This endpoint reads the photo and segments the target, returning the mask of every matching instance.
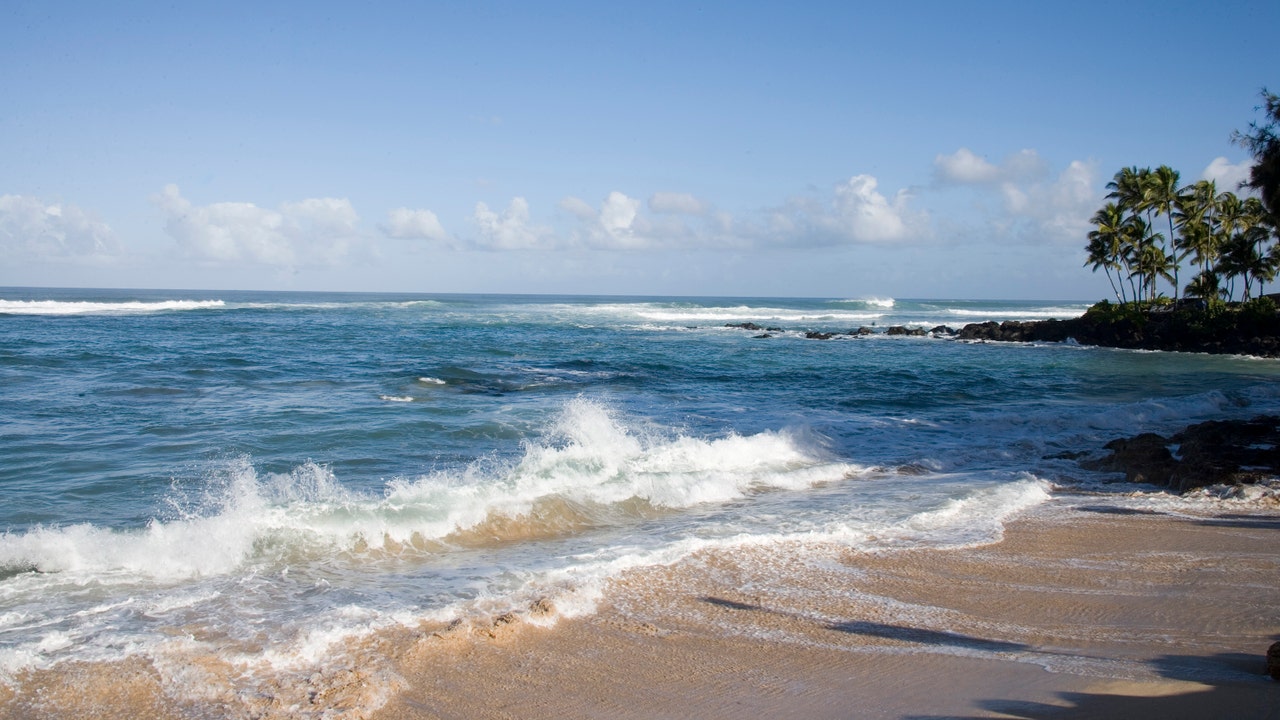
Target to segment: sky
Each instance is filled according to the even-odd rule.
[[[1187,184],[1208,176],[1226,190],[1247,176],[1251,158],[1229,138],[1258,119],[1261,88],[1280,89],[1280,2],[1256,2],[733,2],[90,3],[8,0],[0,8],[0,286],[580,294],[1094,300],[1111,294],[1106,278],[1084,267],[1089,217],[1105,201],[1106,183],[1121,167],[1171,165]]]

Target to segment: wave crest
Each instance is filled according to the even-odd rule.
[[[142,314],[159,312],[216,309],[226,307],[223,300],[124,301],[116,302],[33,300],[0,300],[0,314],[31,315],[73,315],[96,314]]]
[[[723,503],[768,489],[799,489],[846,478],[858,468],[825,459],[821,450],[794,433],[768,431],[749,436],[730,435],[712,439],[695,438],[624,420],[603,404],[580,399],[567,404],[541,441],[526,441],[522,456],[508,464],[484,459],[459,470],[390,481],[380,497],[348,491],[328,467],[308,461],[287,473],[258,474],[247,456],[227,461],[195,496],[176,486],[169,500],[175,518],[151,521],[145,529],[126,531],[83,525],[35,529],[20,535],[5,535],[0,547],[0,567],[176,579],[226,573],[242,567],[261,568],[371,553],[440,552],[457,545],[502,544],[624,524],[709,503]]]

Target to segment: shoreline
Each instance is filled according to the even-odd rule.
[[[1155,502],[1060,489],[1051,499],[1008,521],[1002,541],[973,547],[861,550],[847,546],[784,544],[697,553],[673,565],[630,570],[614,580],[593,614],[556,620],[551,605],[450,625],[395,626],[353,641],[320,672],[280,673],[273,679],[234,691],[219,689],[220,659],[205,657],[157,665],[141,657],[115,663],[75,664],[25,674],[19,695],[0,689],[0,714],[9,717],[153,717],[552,718],[570,717],[837,718],[1025,717],[1029,718],[1214,717],[1264,718],[1280,704],[1280,683],[1266,677],[1266,647],[1280,637],[1280,544],[1280,509],[1220,501],[1212,514],[1186,514],[1209,506],[1165,495]]]
[[[463,638],[443,639],[397,670],[408,685],[374,717],[791,717],[795,718],[1007,716],[1020,717],[1264,717],[1280,704],[1280,685],[1266,676],[1265,650],[1280,634],[1279,551],[1280,513],[1224,513],[1200,518],[1184,517],[1062,495],[1010,522],[1001,543],[956,549],[771,551],[695,556],[672,567],[637,570],[620,579],[596,615],[563,621],[549,630],[521,622],[504,629],[470,629]]]

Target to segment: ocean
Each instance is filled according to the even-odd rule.
[[[145,658],[174,694],[200,694],[199,658],[216,658],[244,687],[279,673],[306,674],[352,643],[385,630],[492,615],[544,603],[538,623],[592,612],[611,580],[631,568],[670,564],[701,550],[809,542],[850,547],[951,547],[994,542],[1006,520],[1066,486],[1118,493],[1109,476],[1082,471],[1075,458],[1119,436],[1176,430],[1192,422],[1280,412],[1280,361],[1246,357],[1128,351],[1061,344],[967,343],[946,337],[889,335],[885,329],[1078,316],[1089,303],[836,298],[823,299],[284,293],[0,288],[0,684],[67,663]],[[1125,487],[1132,503],[1167,502],[1156,489]]]

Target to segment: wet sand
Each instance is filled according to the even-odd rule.
[[[177,670],[138,660],[27,674],[19,691],[0,690],[0,717],[692,718],[924,718],[957,717],[1072,718],[1280,718],[1280,683],[1266,677],[1264,653],[1280,635],[1280,513],[1275,510],[1193,517],[1127,510],[1078,496],[1063,496],[1010,522],[1002,542],[974,548],[853,550],[838,547],[782,545],[696,555],[674,566],[631,571],[614,582],[594,615],[555,621],[555,609],[548,606],[452,626],[396,629],[358,643],[323,670],[247,685],[221,680],[216,661]]]
[[[1060,502],[1027,514],[1009,526],[1003,542],[973,549],[860,552],[832,549],[776,550],[696,557],[672,568],[636,571],[617,584],[598,614],[544,629],[519,623],[457,629],[424,643],[419,658],[399,668],[409,687],[382,709],[377,718],[538,718],[571,717],[677,718],[907,718],[958,717],[1078,718],[1280,718],[1280,684],[1265,676],[1265,648],[1280,636],[1280,514],[1238,515],[1192,519],[1077,504],[1065,513]]]

